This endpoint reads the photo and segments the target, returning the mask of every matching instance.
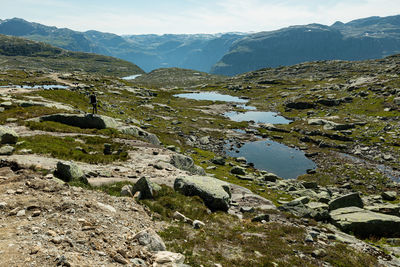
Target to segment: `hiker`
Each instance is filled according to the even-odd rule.
[[[97,98],[94,92],[92,92],[89,97],[90,99],[90,103],[93,107],[92,114],[96,114],[95,113],[97,114],[97,107],[98,103],[97,102]]]

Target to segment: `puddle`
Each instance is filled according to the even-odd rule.
[[[225,95],[214,92],[202,92],[200,93],[187,93],[174,95],[175,97],[186,98],[196,100],[201,100],[220,101],[229,102],[246,103],[249,101],[241,98],[228,95]]]
[[[282,124],[288,124],[292,121],[280,116],[274,112],[249,111],[247,112],[232,112],[224,113],[224,115],[234,121],[240,122],[245,121],[254,121],[257,123],[261,123]]]
[[[245,143],[242,147],[238,148],[234,147],[233,151],[229,150],[231,143],[226,144],[224,148],[227,155],[233,157],[245,157],[248,162],[254,164],[255,168],[273,173],[285,179],[292,179],[297,177],[306,173],[308,169],[314,169],[317,167],[315,163],[304,155],[304,152],[296,148],[291,148],[282,144],[269,140],[265,140],[259,141]],[[240,152],[236,154],[235,149]]]
[[[138,74],[134,75],[128,76],[122,78],[122,79],[127,80],[133,80],[137,78],[138,77],[142,76],[142,74]]]

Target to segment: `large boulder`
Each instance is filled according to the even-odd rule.
[[[400,236],[400,217],[378,213],[370,211],[357,207],[348,207],[334,210],[330,212],[331,222],[340,229],[345,232],[351,232],[362,237],[375,236],[381,237]]]
[[[151,133],[145,131],[139,127],[135,126],[122,126],[117,129],[121,132],[121,133],[134,136],[137,137],[142,138],[150,143],[154,144],[155,145],[160,145],[160,142],[157,136]]]
[[[153,199],[161,189],[161,186],[155,183],[150,181],[151,180],[145,177],[141,177],[136,183],[133,187],[132,190],[132,195],[135,195],[136,192],[140,192],[140,199]]]
[[[18,138],[18,136],[15,131],[10,128],[4,126],[0,126],[0,143],[3,144],[14,144],[17,142]]]
[[[177,178],[174,183],[174,189],[179,192],[187,196],[198,196],[203,199],[207,207],[214,211],[219,210],[226,211],[229,209],[229,205],[231,197],[230,188],[229,184],[220,180],[211,177],[205,176],[186,176]]]
[[[171,159],[171,164],[177,168],[183,170],[187,171],[194,175],[205,175],[205,173],[204,169],[200,167],[195,165],[193,159],[187,156],[180,154],[174,154]]]
[[[117,129],[121,124],[111,117],[101,115],[85,114],[65,114],[59,113],[61,114],[55,114],[43,116],[38,119],[41,121],[52,121],[61,123],[81,128],[93,128],[98,129],[113,128]]]
[[[329,202],[329,210],[333,210],[341,208],[350,207],[357,207],[362,208],[364,207],[363,202],[359,194],[360,193],[353,193],[349,194],[336,198]]]
[[[55,172],[54,171],[55,176],[66,182],[77,181],[81,181],[85,183],[87,183],[87,181],[86,177],[84,173],[75,163],[71,162],[63,162],[59,161],[57,164]]]

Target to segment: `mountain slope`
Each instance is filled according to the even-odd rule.
[[[233,75],[266,67],[277,67],[281,65],[291,65],[308,61],[340,59],[343,60],[352,60],[375,59],[398,53],[400,53],[400,15],[386,18],[374,17],[352,21],[346,24],[338,22],[329,27],[324,25],[314,24],[302,26],[294,26],[270,32],[262,32],[250,35],[240,40],[233,44],[230,50],[213,68],[211,72],[216,74]]]
[[[28,40],[23,38],[0,35],[0,53],[1,67],[6,68],[43,69],[48,69],[56,71],[67,71],[82,70],[88,72],[97,72],[105,74],[121,76],[145,73],[139,67],[129,62],[111,57],[81,52],[72,52],[43,43]]]

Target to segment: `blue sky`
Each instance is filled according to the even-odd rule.
[[[129,0],[1,0],[0,19],[17,17],[51,26],[64,27],[79,31],[94,30],[119,34],[208,33],[231,32],[237,31],[244,32],[252,32],[273,30],[288,26],[313,23],[331,24],[338,20],[345,22],[355,19],[371,16],[387,16],[400,14],[400,0],[256,0]]]

